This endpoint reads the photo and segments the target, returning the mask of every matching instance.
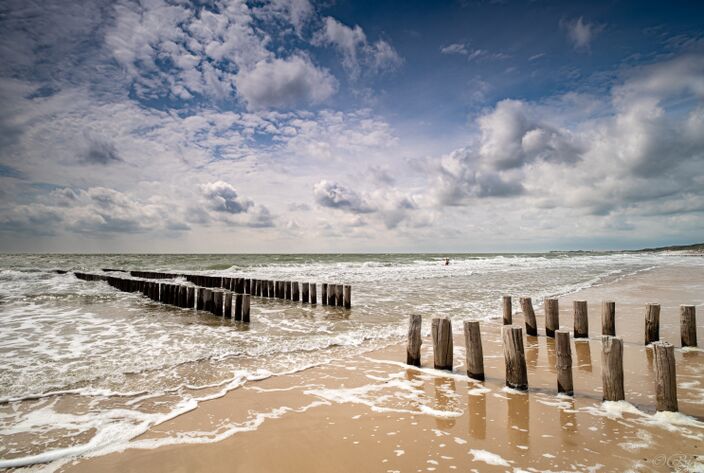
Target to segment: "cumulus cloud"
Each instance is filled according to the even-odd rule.
[[[114,144],[113,143],[102,139],[90,138],[88,141],[88,145],[83,157],[83,161],[89,164],[108,165],[113,163],[122,161]]]
[[[236,86],[239,94],[247,104],[249,108],[256,109],[275,107],[288,107],[300,104],[313,103],[319,103],[329,98],[337,90],[337,81],[327,70],[316,67],[307,57],[299,56],[293,56],[287,59],[277,59],[262,61],[256,64],[252,69],[240,72],[235,79]]]
[[[351,189],[332,181],[322,180],[314,185],[313,193],[316,203],[324,207],[346,210],[355,213],[368,213],[374,210],[360,195]]]
[[[584,21],[583,16],[575,19],[562,19],[559,23],[560,27],[565,30],[568,38],[576,50],[588,50],[594,37],[604,29],[604,25],[601,25]]]
[[[206,200],[208,208],[217,212],[224,212],[232,214],[237,214],[245,212],[254,205],[252,201],[247,199],[243,199],[239,197],[234,187],[231,185],[222,181],[208,183],[201,186],[202,193]]]
[[[380,39],[373,43],[369,42],[362,28],[358,24],[351,28],[332,17],[325,17],[323,29],[318,33],[316,41],[321,44],[334,46],[343,57],[343,67],[354,77],[358,77],[363,70],[368,70],[372,72],[381,72],[398,68],[403,62],[402,58],[392,46],[384,40]]]
[[[274,225],[272,215],[266,207],[255,204],[252,200],[241,197],[231,184],[221,181],[205,183],[200,187],[204,202],[205,213],[196,211],[194,218],[198,219],[200,223],[209,223],[213,221],[235,226],[262,227],[270,227]]]

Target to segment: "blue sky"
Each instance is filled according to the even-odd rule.
[[[0,2],[0,184],[0,251],[330,252],[357,251],[501,251],[620,248],[700,241],[704,231],[704,13],[699,2],[554,2],[546,1],[368,2],[280,0],[250,2],[149,0],[31,2],[8,0]]]

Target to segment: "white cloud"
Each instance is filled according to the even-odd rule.
[[[470,54],[466,47],[465,43],[453,43],[441,48],[441,53],[446,54],[456,54],[465,55]]]
[[[277,59],[262,61],[258,63],[250,70],[241,71],[235,80],[239,94],[251,109],[256,109],[276,107],[289,107],[301,104],[317,104],[329,98],[337,90],[337,81],[327,70],[318,68],[306,57],[300,56],[293,56],[287,59]]]
[[[594,37],[604,29],[604,25],[595,24],[584,21],[583,17],[568,20],[566,19],[561,20],[559,24],[561,28],[565,30],[570,41],[576,49],[588,50]]]

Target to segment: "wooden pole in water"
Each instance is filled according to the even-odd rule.
[[[655,368],[656,382],[656,407],[657,411],[670,411],[677,412],[678,408],[676,378],[676,370],[674,354],[674,346],[666,342],[653,342]]]
[[[506,386],[514,389],[523,390],[527,390],[528,386],[527,369],[521,328],[510,326],[502,326],[502,333],[503,344],[506,372]]]
[[[310,303],[315,305],[316,303],[317,305],[317,283],[310,283]]]
[[[300,301],[299,283],[298,281],[294,281],[293,283],[292,281],[292,295],[291,299],[296,302]]]
[[[205,290],[207,290],[203,287],[198,287],[197,290],[197,299],[196,306],[197,310],[202,310],[204,307],[204,298]]]
[[[616,335],[615,324],[615,301],[602,301],[602,335],[609,335],[614,336]]]
[[[336,285],[334,284],[328,284],[328,293],[327,304],[331,306],[336,306]]]
[[[695,306],[691,305],[680,305],[681,344],[683,348],[689,346],[696,347],[697,345],[696,318],[696,313]]]
[[[554,298],[545,298],[544,301],[545,323],[546,329],[546,335],[549,337],[554,337],[554,332],[559,329],[559,312],[558,299]]]
[[[503,299],[503,325],[512,325],[512,301],[511,296],[503,296],[502,301]]]
[[[178,306],[183,308],[187,307],[187,287],[184,285],[179,285],[179,302]]]
[[[463,321],[466,352],[466,361],[467,375],[471,378],[482,381],[486,380],[485,379],[483,357],[483,351],[481,339],[480,326],[479,321]]]
[[[646,305],[645,320],[645,345],[658,341],[659,341],[659,326],[660,304],[651,303]]]
[[[583,300],[578,301],[573,301],[574,317],[574,338],[588,338],[588,308],[587,301]]]
[[[521,307],[522,312],[524,316],[526,329],[526,334],[530,336],[537,336],[537,323],[532,303],[532,299],[529,297],[521,297],[519,300]]]
[[[321,288],[321,302],[324,306],[328,304],[328,297],[327,293],[328,287],[327,283],[322,283]]]
[[[244,296],[243,294],[242,309],[242,322],[245,323],[249,323],[250,321],[250,296],[249,294],[245,294]]]
[[[344,291],[343,300],[344,298],[344,306],[347,310],[351,308],[351,285],[344,285],[343,289]]]
[[[219,290],[213,290],[213,301],[212,312],[214,315],[221,316],[223,315],[223,311],[224,293]]]
[[[556,361],[557,381],[558,393],[563,393],[571,396],[574,392],[573,385],[571,348],[570,341],[570,335],[568,331],[562,330],[555,331],[556,339]]]
[[[301,289],[302,296],[302,302],[304,303],[308,303],[309,301],[309,291],[310,283],[306,282],[302,282],[302,291]]]
[[[242,319],[243,294],[235,294],[235,312],[234,317],[235,321],[241,321]]]
[[[610,336],[602,336],[602,358],[601,363],[602,369],[603,401],[618,401],[625,400],[623,366],[623,343],[621,338]]]
[[[422,343],[421,332],[422,319],[420,314],[410,314],[409,319],[408,339],[407,348],[407,358],[406,363],[415,366],[420,367],[421,355],[421,347]]]
[[[432,325],[433,352],[434,356],[434,369],[452,370],[453,360],[453,344],[451,322],[448,318],[432,318]]]
[[[231,291],[227,291],[224,293],[223,314],[225,318],[232,318],[232,295],[233,295]]]
[[[204,310],[209,312],[213,312],[213,300],[214,298],[212,289],[206,288],[204,292]]]
[[[336,305],[341,308],[344,304],[343,297],[343,285],[338,283],[335,287],[335,293]]]

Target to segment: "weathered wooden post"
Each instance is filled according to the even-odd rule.
[[[243,299],[244,295],[239,293],[238,293],[234,295],[235,299],[235,312],[234,317],[235,321],[241,321],[242,319]]]
[[[657,411],[670,411],[677,412],[678,408],[676,378],[676,370],[674,354],[674,346],[666,342],[655,342],[652,346],[654,350],[656,385],[656,407]]]
[[[658,341],[659,341],[659,326],[660,304],[651,303],[646,305],[645,320],[645,345]]]
[[[294,281],[293,283],[292,281],[292,295],[291,299],[294,301],[298,302],[300,300],[299,283],[298,281]]]
[[[327,296],[328,287],[327,283],[322,283],[321,288],[321,302],[324,306],[328,304],[328,294]]]
[[[186,307],[193,309],[195,306],[195,287],[191,286],[187,286],[187,292]]]
[[[178,306],[183,308],[187,307],[187,287],[184,285],[179,285],[179,302]]]
[[[521,297],[519,300],[521,307],[522,312],[524,316],[526,329],[526,335],[533,336],[537,336],[537,323],[532,303],[532,299],[529,297]]]
[[[615,301],[602,301],[602,312],[601,316],[602,328],[602,335],[609,335],[614,336],[616,335],[615,324]]]
[[[310,283],[310,303],[316,305],[317,303],[317,283]]]
[[[292,298],[292,282],[290,281],[286,281],[285,284],[285,294],[284,299],[289,300],[293,299]]]
[[[452,370],[453,360],[453,343],[451,321],[447,318],[432,318],[432,337],[433,341],[434,369]]]
[[[309,301],[309,289],[310,285],[307,281],[302,283],[302,288],[301,292],[302,296],[302,302],[304,303],[308,303]]]
[[[351,308],[351,285],[344,285],[343,290],[344,288],[344,293],[343,297],[344,301],[344,306],[347,310]]]
[[[681,343],[682,347],[697,347],[696,316],[695,306],[691,305],[680,305]]]
[[[625,400],[623,366],[623,346],[622,339],[614,336],[602,336],[602,358],[601,362],[603,391],[603,401],[618,401]]]
[[[546,335],[549,337],[554,337],[554,332],[559,329],[559,312],[558,299],[554,298],[545,298],[544,301],[545,323],[546,329]]]
[[[571,396],[574,392],[573,385],[571,348],[569,332],[564,330],[558,330],[555,332],[556,338],[556,361],[557,381],[558,393],[563,393]]]
[[[343,285],[338,283],[335,287],[335,294],[336,304],[338,307],[342,307],[344,303],[343,298]]]
[[[409,317],[409,323],[407,349],[407,358],[406,363],[415,366],[420,367],[421,363],[421,347],[422,343],[421,332],[422,319],[420,314],[411,314]]]
[[[232,292],[228,290],[224,293],[223,312],[223,316],[226,318],[232,318]]]
[[[463,321],[466,353],[466,361],[467,375],[471,378],[482,381],[486,380],[485,379],[483,357],[483,351],[481,339],[480,326],[479,321]]]
[[[197,297],[196,306],[197,310],[203,310],[204,306],[205,288],[203,287],[198,287],[197,290]]]
[[[587,301],[583,300],[573,301],[574,317],[574,338],[589,338],[588,329],[588,310]]]
[[[521,328],[510,326],[502,326],[502,337],[506,371],[506,386],[514,389],[523,390],[527,390],[528,386],[527,369]]]
[[[243,294],[242,309],[242,322],[245,323],[249,323],[250,321],[250,296],[249,294],[245,294],[244,296]]]
[[[336,306],[336,285],[334,284],[328,284],[328,292],[327,305],[334,306]]]
[[[503,296],[502,301],[503,299],[503,325],[512,325],[512,303],[511,296]]]
[[[224,293],[220,290],[213,290],[213,302],[212,313],[218,316],[223,316],[223,311]]]
[[[213,312],[213,290],[208,288],[207,287],[204,291],[204,310],[209,312]]]

